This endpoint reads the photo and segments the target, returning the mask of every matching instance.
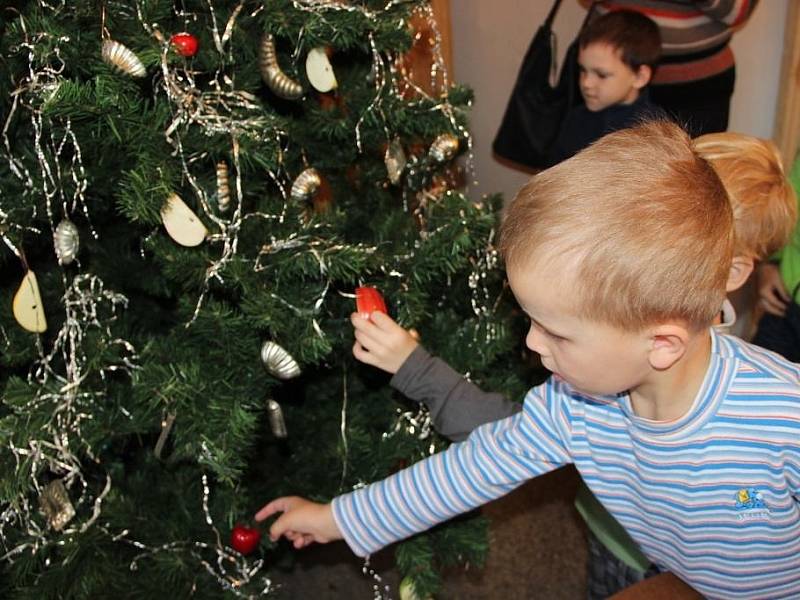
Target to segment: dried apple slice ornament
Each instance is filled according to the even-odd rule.
[[[329,60],[326,48],[322,47],[317,47],[310,50],[307,56],[305,66],[308,79],[312,86],[318,91],[322,93],[328,92],[336,88],[338,84],[333,69]]]
[[[171,238],[179,244],[188,247],[193,247],[202,243],[207,235],[207,229],[197,216],[183,201],[177,194],[171,194],[161,209],[162,222]]]
[[[19,325],[28,331],[36,333],[41,333],[47,330],[47,324],[44,311],[36,275],[32,270],[28,270],[23,279],[13,299],[13,314]]]

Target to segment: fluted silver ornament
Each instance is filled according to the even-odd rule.
[[[229,207],[230,201],[230,191],[228,175],[228,169],[227,164],[223,161],[219,161],[216,166],[217,196],[218,207],[221,212],[226,212]]]
[[[113,40],[107,39],[103,41],[101,54],[104,61],[117,70],[133,77],[139,78],[146,76],[146,70],[144,65],[135,53],[122,44]]]
[[[279,379],[286,380],[296,377],[301,373],[300,367],[294,358],[282,347],[276,343],[271,341],[265,341],[261,350],[261,358],[264,365],[268,372]]]
[[[59,264],[64,265],[70,264],[77,256],[79,249],[79,233],[77,227],[68,219],[65,218],[60,221],[55,230],[54,235],[54,247]]]
[[[406,156],[399,138],[395,138],[392,142],[388,144],[384,159],[389,179],[393,185],[399,184],[402,175],[405,169],[407,162]]]
[[[271,34],[265,34],[261,41],[259,55],[259,66],[263,80],[274,93],[279,96],[286,99],[293,100],[301,98],[304,92],[303,87],[284,73],[279,66],[275,49],[274,39]]]
[[[290,194],[291,198],[296,202],[300,202],[308,200],[316,193],[322,183],[320,173],[314,168],[307,168],[297,177],[293,183]]]
[[[75,511],[62,480],[58,479],[51,482],[46,486],[42,490],[39,497],[39,504],[40,510],[47,520],[49,525],[56,531],[60,531],[75,515]]]
[[[286,438],[288,434],[281,406],[278,402],[272,399],[269,399],[267,405],[267,411],[270,428],[274,436],[281,439]]]
[[[454,157],[459,148],[459,141],[457,137],[449,132],[438,136],[433,142],[430,147],[429,152],[430,157],[435,161],[441,163],[449,160]]]

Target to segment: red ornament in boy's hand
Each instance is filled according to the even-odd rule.
[[[369,315],[373,312],[376,311],[388,314],[387,308],[384,299],[378,290],[373,287],[357,287],[355,291],[356,299],[357,312]]]
[[[239,524],[232,529],[230,544],[235,550],[244,555],[248,555],[256,549],[259,544],[262,535],[259,529],[254,528]]]
[[[179,33],[173,35],[170,40],[172,45],[178,53],[185,57],[192,57],[197,53],[199,45],[197,38],[193,35],[185,32]]]

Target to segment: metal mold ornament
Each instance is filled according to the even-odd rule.
[[[449,132],[438,136],[431,145],[429,151],[429,156],[435,161],[441,163],[449,160],[454,157],[459,148],[459,141],[457,137]]]
[[[58,479],[53,481],[46,486],[42,491],[39,498],[39,505],[42,513],[47,519],[49,525],[56,531],[60,531],[75,515],[75,511],[62,480]]]
[[[70,220],[65,218],[60,221],[55,230],[54,235],[54,247],[59,264],[64,265],[68,265],[76,258],[79,248],[79,233],[77,227]]]
[[[267,405],[268,420],[270,425],[270,428],[274,436],[281,439],[286,438],[288,434],[281,406],[278,402],[272,399],[269,399]]]
[[[309,200],[317,191],[320,187],[322,182],[319,172],[313,168],[307,168],[297,177],[293,183],[290,194],[293,201],[300,202]]]
[[[107,39],[103,41],[101,54],[104,61],[117,70],[133,77],[140,78],[146,76],[146,70],[144,65],[135,53],[121,43]]]
[[[229,207],[230,201],[230,191],[228,175],[228,169],[227,164],[223,161],[219,161],[216,166],[217,196],[218,205],[220,212],[226,212]]]
[[[263,344],[261,351],[261,358],[264,365],[268,372],[279,379],[286,380],[296,377],[301,373],[300,367],[296,361],[286,350],[276,343],[271,341],[268,341]]]
[[[394,185],[398,185],[407,164],[407,159],[399,138],[395,138],[388,145],[385,153],[384,160],[390,182]]]
[[[290,100],[298,99],[303,96],[304,91],[302,86],[284,73],[279,66],[275,50],[274,39],[271,34],[265,34],[262,39],[259,51],[259,65],[262,77],[264,81],[273,92],[280,97]]]

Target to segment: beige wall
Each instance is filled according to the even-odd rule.
[[[502,192],[508,200],[528,176],[500,165],[491,158],[491,143],[500,121],[521,60],[535,31],[543,20],[551,4],[551,0],[451,0],[454,70],[454,80],[470,85],[474,89],[476,97],[471,116],[472,131],[474,136],[475,179],[468,192],[474,197],[484,193]],[[734,37],[732,44],[737,60],[737,84],[732,103],[730,129],[762,137],[771,137],[778,91],[784,25],[788,2],[800,0],[761,0],[750,21]],[[585,13],[576,0],[564,0],[555,24],[561,55],[572,40]]]

